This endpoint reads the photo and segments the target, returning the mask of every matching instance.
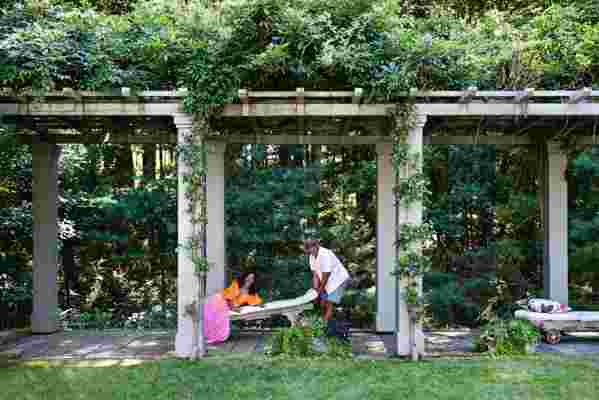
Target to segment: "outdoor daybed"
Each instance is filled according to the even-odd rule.
[[[550,344],[556,344],[560,342],[562,334],[569,332],[578,332],[599,331],[599,312],[589,311],[574,311],[559,313],[548,313],[534,312],[526,310],[518,310],[514,313],[516,318],[530,321],[534,325],[539,328],[544,337],[545,341]]]
[[[255,320],[261,320],[270,318],[276,315],[284,315],[294,326],[298,321],[299,315],[304,311],[312,308],[312,302],[318,297],[318,293],[314,289],[310,289],[302,296],[293,299],[273,301],[259,306],[247,306],[241,307],[239,311],[230,311],[230,321],[241,320],[246,321]]]

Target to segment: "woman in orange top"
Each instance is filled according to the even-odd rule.
[[[258,295],[256,291],[255,278],[255,274],[247,271],[240,276],[239,280],[235,279],[229,287],[224,290],[223,296],[229,304],[231,309],[237,309],[243,305],[258,305],[262,303],[262,299]],[[240,288],[240,282],[242,282],[242,286]]]
[[[229,311],[235,310],[244,305],[258,305],[262,303],[262,299],[256,294],[255,273],[247,272],[241,275],[239,279],[234,280],[231,285],[222,292],[209,297],[204,305],[204,322],[203,326],[204,336],[208,344],[212,344],[226,341],[230,334],[230,326]]]

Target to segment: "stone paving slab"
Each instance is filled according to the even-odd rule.
[[[139,358],[139,359],[167,357],[174,355],[174,336],[170,334],[120,334],[115,333],[103,335],[97,332],[63,332],[50,335],[34,335],[20,338],[15,342],[6,346],[0,346],[0,353],[23,359],[35,359],[42,358],[55,359],[59,358],[70,359],[90,359],[94,358],[107,359]],[[365,332],[352,332],[352,347],[353,353],[363,358],[385,358],[393,355],[395,342],[392,334],[376,334]],[[208,350],[220,353],[241,353],[264,352],[270,333],[260,332],[242,332],[235,332],[229,340],[221,344],[208,346]],[[440,333],[427,335],[427,353],[433,349],[442,350],[442,354],[471,351],[471,345],[468,332],[456,333],[448,334]]]
[[[440,331],[424,332],[425,336],[425,351],[427,356],[454,356],[475,355],[473,339],[476,333],[475,331],[465,330],[460,331]],[[393,334],[379,334],[365,333],[352,335],[352,345],[354,354],[375,358],[383,358],[393,356],[396,352],[396,342]]]
[[[130,334],[101,334],[96,331],[91,333],[77,332],[63,332],[50,335],[32,335],[18,338],[13,342],[0,346],[0,356],[24,360],[45,359],[155,359],[174,356],[174,337],[173,333],[165,334]],[[425,333],[426,352],[429,357],[475,356],[473,340],[475,331],[434,331]],[[379,334],[353,331],[352,336],[352,351],[359,358],[382,359],[395,355],[395,341],[392,334]],[[551,346],[543,343],[537,346],[537,351],[561,354],[565,356],[587,357],[599,363],[599,335],[564,336],[560,344]],[[208,350],[214,354],[241,353],[263,353],[270,334],[266,332],[242,332],[237,332],[225,343],[208,346]]]
[[[597,360],[599,363],[599,333],[592,333],[586,332],[570,335],[566,335],[562,336],[560,343],[556,345],[550,345],[545,343],[541,343],[536,347],[536,351],[540,352],[562,354],[562,355],[582,357],[588,357]]]

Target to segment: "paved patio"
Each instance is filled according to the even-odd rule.
[[[26,360],[37,359],[89,359],[118,358],[155,359],[174,356],[174,334],[170,332],[158,332],[146,333],[114,331],[75,331],[71,332],[62,332],[49,335],[21,335],[0,346],[0,355]],[[227,342],[216,346],[209,346],[209,350],[212,354],[263,352],[267,344],[270,331],[236,331]],[[351,337],[353,351],[356,356],[377,358],[391,356],[394,352],[393,335],[380,335],[356,330]],[[462,354],[471,353],[472,349],[471,335],[468,331],[428,334],[427,339],[427,351],[436,354]]]
[[[79,331],[77,332],[62,332],[49,335],[21,335],[3,344],[0,340],[0,357],[24,360],[47,359],[156,359],[174,357],[174,332],[158,332],[146,333],[114,331]],[[436,331],[426,333],[426,351],[428,357],[473,357],[479,355],[474,352],[473,336],[475,332],[465,330],[461,331]],[[394,354],[394,343],[393,336],[389,334],[377,334],[361,331],[353,331],[351,338],[353,353],[359,358],[385,358]],[[266,331],[248,331],[236,331],[228,341],[217,346],[209,346],[209,354],[246,353],[259,353],[264,352],[270,333]],[[536,350],[543,352],[551,352],[571,356],[589,357],[599,362],[599,333],[564,337],[559,345],[550,346],[541,343]]]

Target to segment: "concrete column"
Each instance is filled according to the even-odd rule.
[[[377,157],[377,256],[376,291],[377,301],[376,330],[380,332],[394,332],[397,312],[396,303],[396,279],[392,274],[395,268],[395,237],[396,225],[393,189],[396,182],[396,176],[394,172],[391,159],[393,148],[392,143],[380,143],[376,145]]]
[[[58,195],[57,164],[61,149],[55,144],[37,142],[32,145],[33,189],[33,259],[33,310],[31,318],[32,333],[51,333],[58,330],[58,285],[57,281],[58,265],[58,210],[57,205]]]
[[[568,190],[565,174],[567,166],[567,155],[559,147],[559,143],[549,142],[545,152],[542,184],[544,195],[543,209],[544,229],[544,285],[545,297],[564,304],[568,304]]]
[[[194,266],[190,258],[189,250],[183,248],[191,237],[193,229],[190,212],[190,200],[186,197],[187,184],[184,180],[184,175],[190,172],[191,167],[179,156],[177,167],[178,180],[177,207],[178,242],[179,246],[177,256],[177,288],[178,316],[177,331],[175,343],[175,352],[178,357],[189,357],[193,355],[193,336],[194,328],[192,318],[185,313],[185,307],[198,299],[198,281],[194,270]],[[174,121],[177,128],[177,145],[183,145],[192,134],[193,120],[192,115],[179,114],[174,117]]]
[[[206,146],[207,150],[207,225],[207,255],[210,268],[207,275],[207,294],[209,295],[225,288],[226,278],[225,218],[224,200],[225,186],[225,173],[224,156],[226,147],[226,143],[216,142],[207,142]]]
[[[410,320],[408,314],[407,305],[403,298],[403,291],[406,286],[404,282],[400,282],[399,311],[399,331],[396,338],[397,342],[398,355],[407,355],[411,354],[410,341]],[[417,154],[419,158],[419,162],[415,170],[405,170],[400,172],[402,177],[406,177],[422,170],[423,142],[423,129],[427,119],[427,115],[417,115],[414,126],[409,130],[408,142],[411,154]],[[398,225],[407,223],[412,224],[421,224],[423,217],[423,207],[421,202],[416,202],[407,207],[398,206]],[[416,326],[416,344],[417,348],[420,353],[424,353],[424,335],[423,337],[421,326]],[[419,283],[419,291],[422,292],[422,280]]]

